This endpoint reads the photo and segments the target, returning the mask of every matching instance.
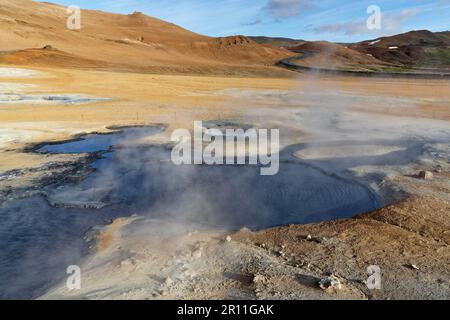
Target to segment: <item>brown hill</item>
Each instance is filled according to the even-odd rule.
[[[300,40],[288,38],[278,37],[253,36],[250,36],[249,38],[260,44],[270,45],[274,47],[283,48],[285,48],[297,46],[302,44],[306,42],[304,40]]]
[[[414,67],[433,67],[446,68],[450,67],[450,32],[442,32],[434,33],[427,30],[422,30],[418,31],[413,31],[389,37],[384,37],[372,40],[362,42],[349,46],[353,49],[362,53],[370,54],[380,60],[401,66]]]
[[[374,66],[384,65],[385,63],[382,62],[370,55],[362,53],[341,45],[323,41],[317,42],[307,42],[298,46],[290,47],[288,49],[301,55],[298,59],[292,60],[295,63],[302,66],[331,69],[355,69],[368,68]]]
[[[289,56],[289,51],[259,44],[243,36],[238,36],[223,38],[211,38],[194,33],[177,26],[138,12],[128,15],[122,15],[90,10],[81,10],[81,30],[70,30],[66,28],[66,21],[69,15],[64,7],[47,3],[37,3],[30,0],[0,0],[0,52],[0,63],[27,63],[76,67],[96,67],[113,66],[136,70],[186,72],[215,72],[232,72],[237,69],[251,72],[258,70],[269,72],[267,69],[278,61]],[[46,46],[51,46],[52,50],[42,50]]]

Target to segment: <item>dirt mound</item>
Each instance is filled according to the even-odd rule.
[[[229,46],[238,45],[252,45],[256,44],[255,42],[244,36],[230,36],[232,37],[228,37],[218,38],[216,41],[221,45]]]
[[[81,10],[81,30],[70,30],[65,27],[68,15],[65,7],[46,3],[37,3],[30,0],[0,0],[0,37],[5,40],[0,43],[0,50],[9,54],[31,48],[42,48],[47,45],[60,51],[58,57],[64,56],[61,52],[76,58],[69,64],[81,67],[91,67],[94,60],[96,65],[123,65],[125,60],[128,67],[137,70],[150,69],[164,72],[164,68],[172,70],[196,70],[213,73],[215,68],[220,69],[246,67],[250,65],[254,67],[272,65],[291,54],[286,50],[266,47],[242,36],[222,38],[211,38],[191,32],[173,24],[135,12],[129,15],[122,15],[90,10]],[[51,59],[34,59],[35,62],[45,60],[45,64],[51,63]],[[13,59],[23,60],[24,53]],[[34,50],[33,55],[39,52]]]
[[[280,48],[285,48],[297,46],[302,44],[306,42],[303,40],[289,39],[291,38],[275,37],[256,36],[254,37],[249,37],[249,38],[258,43]]]

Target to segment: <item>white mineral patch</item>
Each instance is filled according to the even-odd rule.
[[[13,83],[0,83],[0,95],[21,92],[25,91],[32,88],[36,87],[36,86],[31,84]]]
[[[73,94],[33,94],[11,93],[3,93],[0,89],[0,104],[64,104],[68,105],[73,104],[82,104],[98,102],[110,101],[110,99],[104,98],[89,97],[89,96]]]
[[[36,77],[42,75],[42,73],[34,70],[26,69],[12,68],[0,67],[0,78],[21,78]]]
[[[36,130],[17,129],[5,128],[0,128],[0,149],[11,145],[12,144],[19,144],[19,143],[33,139],[33,138],[38,135],[42,133]]]

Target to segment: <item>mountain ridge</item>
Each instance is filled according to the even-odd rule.
[[[240,71],[244,73],[258,71],[265,72],[286,73],[272,66],[278,61],[293,54],[286,50],[259,44],[244,36],[237,36],[214,38],[195,33],[171,23],[136,12],[124,15],[93,10],[81,10],[81,30],[70,30],[66,28],[66,22],[69,15],[64,7],[51,3],[40,3],[29,0],[0,0],[0,38],[6,39],[0,43],[0,63],[9,63],[13,61],[27,61],[26,53],[33,51],[33,64],[40,65],[39,57],[48,57],[42,60],[42,65],[50,65],[48,50],[35,55],[36,51],[48,46],[58,50],[51,53],[54,56],[61,53],[58,57],[60,66],[70,65],[72,67],[78,64],[79,67],[91,67],[92,63],[86,65],[86,61],[97,61],[97,65],[121,66],[138,71],[143,70],[183,72],[199,72],[214,73],[214,68],[220,73]],[[14,55],[19,52],[22,59],[15,59]],[[63,56],[70,57],[70,61],[64,63]]]

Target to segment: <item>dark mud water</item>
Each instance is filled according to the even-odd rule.
[[[119,145],[130,143],[144,137],[157,133],[159,129],[144,127],[131,127],[129,128],[125,128],[117,132],[105,134],[89,134],[69,142],[46,144],[38,148],[36,151],[40,153],[52,153],[69,154],[90,153],[105,151],[109,150],[114,146],[121,146]]]
[[[131,128],[112,135],[88,135],[81,139],[65,143],[42,146],[37,152],[70,153],[108,151],[93,166],[97,171],[77,184],[54,185],[45,188],[45,195],[6,203],[1,207],[0,240],[2,247],[0,255],[0,298],[33,298],[38,296],[60,279],[64,279],[67,266],[79,263],[86,251],[85,234],[96,225],[102,225],[117,217],[135,214],[233,229],[243,227],[262,228],[294,223],[307,223],[349,217],[378,208],[378,201],[372,191],[363,184],[318,169],[307,164],[287,161],[281,163],[279,174],[275,176],[260,176],[260,167],[250,166],[174,166],[170,160],[170,149],[165,146],[128,146],[133,141],[156,132],[155,128]],[[281,158],[290,157],[282,154]]]

